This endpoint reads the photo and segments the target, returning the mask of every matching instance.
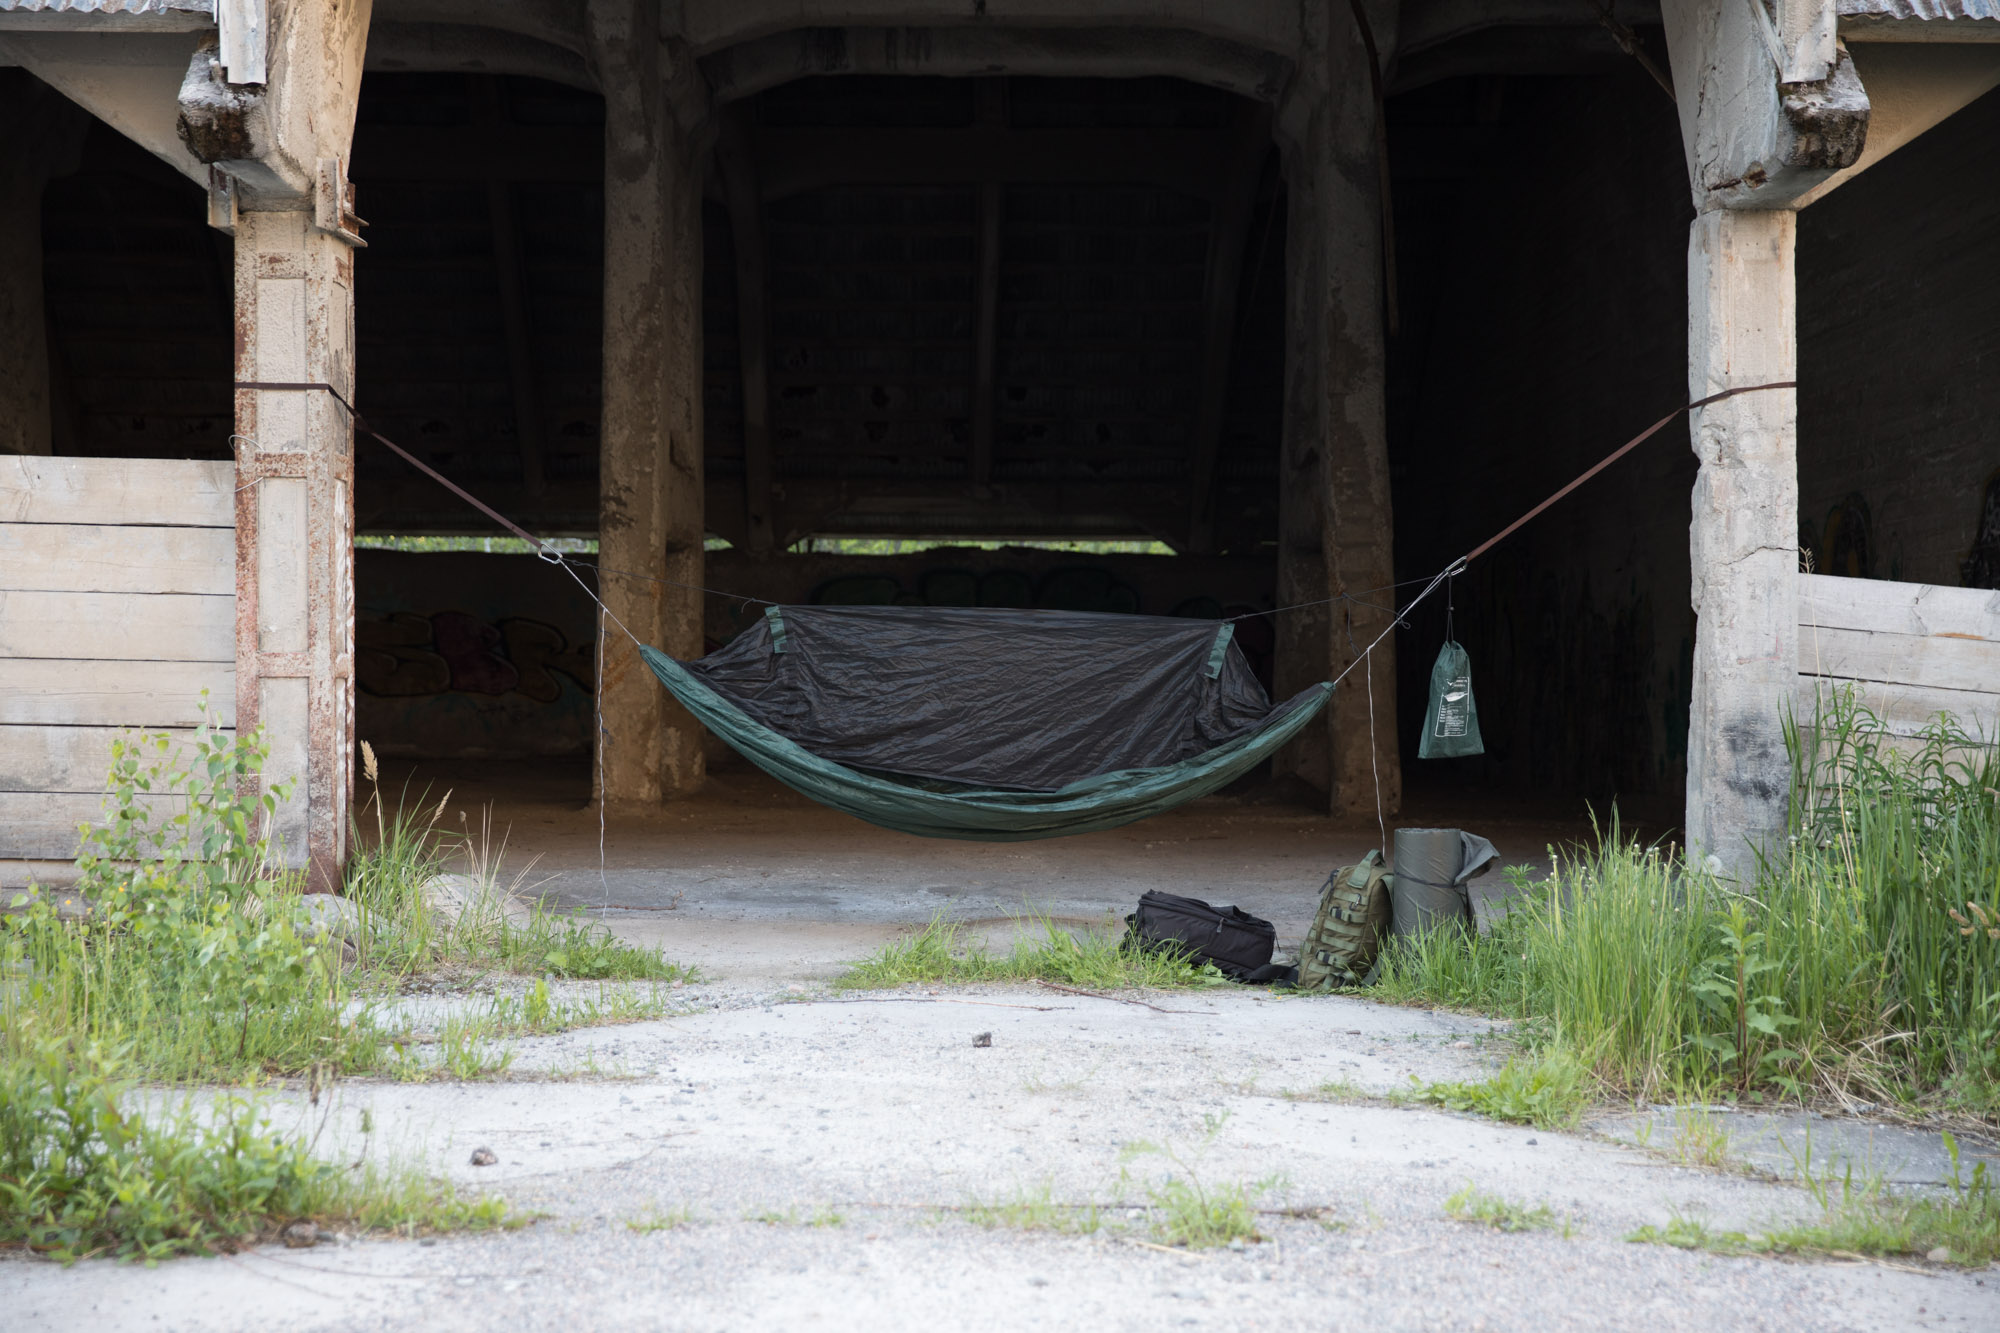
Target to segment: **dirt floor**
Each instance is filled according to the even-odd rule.
[[[844,963],[942,913],[1005,933],[1024,911],[1093,925],[1124,913],[1149,886],[1234,902],[1278,921],[1281,941],[1296,942],[1326,871],[1376,844],[1378,834],[1258,797],[1213,799],[1125,831],[1026,846],[928,843],[860,826],[740,772],[656,819],[611,822],[599,879],[596,813],[577,808],[574,772],[497,785],[470,770],[427,775],[458,804],[491,801],[524,889],[601,910],[619,934],[658,943],[703,971],[674,1019],[525,1040],[507,1080],[467,1084],[344,1084],[317,1105],[281,1092],[279,1117],[311,1128],[330,1157],[393,1156],[501,1195],[541,1220],[505,1235],[350,1241],[145,1267],[0,1259],[0,1324],[9,1329],[907,1328],[1876,1329],[2000,1327],[2000,1269],[1970,1275],[1930,1265],[1730,1259],[1625,1241],[1632,1229],[1689,1215],[1725,1231],[1811,1217],[1815,1205],[1803,1188],[1675,1163],[1666,1137],[1540,1131],[1371,1101],[1315,1099],[1332,1082],[1349,1098],[1431,1080],[1482,1077],[1507,1057],[1503,1024],[1341,998],[1288,998],[1239,988],[1150,996],[1148,1005],[1028,986],[860,995],[827,987]],[[1191,1255],[1158,1246],[1156,1195],[1171,1177],[1209,1192],[1244,1188],[1260,1211],[1258,1242]],[[1522,862],[1586,827],[1559,811],[1489,807],[1477,815],[1421,806],[1406,821],[1468,826]],[[1509,1233],[1447,1217],[1446,1201],[1467,1184],[1521,1206],[1547,1206],[1551,1228]],[[1083,1234],[982,1224],[979,1205],[1096,1204],[1096,1229]]]

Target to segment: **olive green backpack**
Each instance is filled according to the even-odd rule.
[[[1374,965],[1391,920],[1390,894],[1395,880],[1379,850],[1371,850],[1358,865],[1337,869],[1324,884],[1317,912],[1299,953],[1297,988],[1308,991],[1358,987]]]

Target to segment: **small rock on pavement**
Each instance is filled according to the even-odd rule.
[[[471,1152],[470,1163],[474,1166],[488,1166],[496,1164],[498,1160],[496,1155],[490,1148],[480,1147]]]
[[[1951,1252],[1948,1247],[1935,1247],[1927,1253],[1926,1257],[1929,1261],[1941,1263],[1951,1261]]]
[[[361,915],[358,905],[351,899],[323,893],[302,895],[299,908],[301,928],[311,936],[334,938],[344,942],[356,942],[361,934]]]
[[[320,1236],[316,1225],[310,1221],[294,1221],[282,1228],[279,1233],[279,1238],[287,1248],[308,1248],[318,1243]]]
[[[972,1046],[980,1048],[992,1047],[992,1033],[989,1031],[976,1034],[972,1040]]]

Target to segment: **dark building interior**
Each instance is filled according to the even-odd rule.
[[[1263,110],[1249,100],[1174,79],[800,78],[742,102],[705,198],[703,291],[708,583],[732,593],[791,599],[1026,605],[1206,616],[1273,606],[1285,341],[1286,183]],[[1579,74],[1439,76],[1387,99],[1396,275],[1388,393],[1398,580],[1426,577],[1685,398],[1687,188],[1674,105],[1636,64]],[[369,246],[356,259],[359,402],[372,424],[534,531],[589,539],[597,522],[603,227],[601,100],[536,78],[371,72],[364,84],[352,166]],[[1801,544],[1817,569],[1861,577],[2000,587],[2000,92],[1994,93],[1801,214],[1799,247]],[[1414,791],[1433,786],[1679,800],[1689,691],[1688,498],[1696,461],[1676,426],[1454,581],[1450,628],[1472,654],[1486,756],[1415,763],[1429,665],[1447,631],[1443,602],[1423,607],[1399,636],[1400,735]],[[104,125],[92,123],[42,205],[57,454],[227,458],[230,448],[230,238],[206,227],[198,189]],[[414,737],[411,753],[587,753],[590,619],[524,557],[368,551],[358,564],[363,656],[363,719]],[[492,535],[481,517],[377,448],[361,444],[355,508],[362,535]],[[763,339],[775,555],[750,553],[744,338]],[[838,539],[1154,542],[1176,554],[957,548],[884,555],[786,549]],[[398,694],[402,665],[428,654],[452,666],[422,691]],[[741,317],[746,281],[765,289],[763,331]],[[729,635],[727,598],[710,600],[709,640]],[[762,267],[747,272],[741,240],[761,232]],[[990,358],[979,347],[985,301],[993,302]]]

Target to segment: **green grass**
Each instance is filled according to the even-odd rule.
[[[1339,1104],[1352,1104],[1388,1100],[1384,1094],[1373,1092],[1350,1080],[1344,1078],[1324,1082],[1311,1089],[1300,1091],[1286,1090],[1279,1095],[1288,1101]]]
[[[1983,1161],[1966,1176],[1956,1140],[1947,1132],[1942,1137],[1950,1162],[1950,1175],[1941,1189],[1895,1191],[1878,1178],[1856,1180],[1851,1171],[1821,1178],[1802,1166],[1799,1177],[1821,1207],[1821,1216],[1809,1222],[1783,1224],[1763,1232],[1717,1231],[1693,1215],[1677,1214],[1663,1227],[1645,1226],[1627,1236],[1627,1240],[1735,1255],[1776,1254],[1820,1257],[1920,1258],[1976,1269],[2000,1260],[2000,1192]]]
[[[496,1198],[469,1199],[413,1172],[366,1161],[351,1169],[315,1158],[307,1144],[276,1133],[258,1100],[232,1096],[203,1111],[186,1104],[145,1113],[129,1109],[133,1089],[126,1052],[48,1040],[0,1055],[0,1244],[20,1245],[67,1262],[100,1254],[151,1261],[177,1254],[231,1251],[300,1219],[367,1230],[481,1229],[509,1223],[505,1202]]]
[[[1020,1190],[995,1200],[974,1200],[961,1210],[961,1216],[973,1224],[988,1229],[1030,1230],[1085,1235],[1096,1234],[1104,1224],[1097,1204],[1066,1204],[1055,1201],[1052,1182],[1044,1182],[1035,1188]]]
[[[1433,1104],[1455,1111],[1472,1112],[1506,1122],[1532,1125],[1541,1129],[1557,1130],[1572,1127],[1594,1098],[1587,1070],[1573,1055],[1553,1047],[1535,1057],[1515,1056],[1493,1078],[1479,1082],[1443,1082],[1417,1085],[1397,1099]]]
[[[1449,1197],[1445,1205],[1446,1214],[1456,1220],[1484,1225],[1505,1232],[1518,1232],[1561,1229],[1567,1234],[1570,1229],[1568,1223],[1559,1221],[1547,1205],[1525,1205],[1509,1201],[1499,1196],[1483,1192],[1469,1184]]]
[[[1233,1182],[1207,1186],[1190,1172],[1148,1187],[1153,1237],[1160,1244],[1195,1249],[1218,1248],[1235,1242],[1256,1243],[1264,1239],[1258,1228],[1257,1200],[1279,1184],[1277,1177],[1249,1183]]]
[[[1174,548],[1156,540],[1117,540],[929,538],[868,538],[810,537],[793,543],[789,550],[793,554],[825,554],[875,556],[912,554],[942,549],[967,549],[990,550],[1017,549],[1049,550],[1080,554],[1110,555],[1131,554],[1171,556]]]
[[[1274,1175],[1255,1182],[1205,1183],[1198,1168],[1199,1160],[1219,1137],[1230,1116],[1204,1115],[1204,1137],[1190,1155],[1168,1145],[1142,1141],[1125,1145],[1120,1154],[1123,1161],[1152,1157],[1164,1158],[1169,1168],[1159,1178],[1141,1181],[1148,1201],[1152,1235],[1158,1244],[1198,1249],[1259,1242],[1264,1238],[1258,1228],[1258,1199],[1283,1187],[1283,1177]],[[1130,1178],[1128,1171],[1120,1177],[1121,1194]]]
[[[798,1208],[768,1209],[747,1216],[745,1220],[772,1226],[803,1226],[817,1229],[836,1228],[844,1226],[846,1220],[844,1215],[830,1207],[822,1206],[808,1213],[801,1213]]]
[[[874,955],[853,965],[835,984],[839,989],[884,989],[909,984],[961,984],[1041,980],[1086,989],[1206,987],[1228,983],[1211,964],[1195,965],[1173,954],[1124,948],[1120,934],[1107,930],[1068,930],[1045,918],[1039,919],[1042,935],[1017,938],[1007,952],[996,953],[968,939],[963,927],[938,917],[910,938],[887,944]]]
[[[692,1211],[687,1205],[667,1210],[654,1209],[642,1216],[626,1220],[627,1229],[640,1234],[648,1234],[679,1229],[693,1224],[695,1219]]]
[[[376,782],[373,753],[364,745],[364,775],[372,789],[356,818],[346,882],[346,894],[362,909],[370,926],[360,947],[363,967],[378,975],[400,975],[452,968],[602,980],[693,980],[695,973],[664,958],[660,951],[627,944],[581,914],[554,911],[528,891],[533,861],[502,883],[507,838],[494,836],[489,806],[476,833],[462,811],[458,831],[444,823],[449,792],[432,807],[427,792],[413,801],[406,790],[391,810]],[[446,906],[438,888],[447,882],[458,887],[456,903]],[[469,873],[444,880],[451,865],[467,864]],[[525,920],[509,906],[526,900]]]
[[[1833,1091],[1906,1109],[1989,1115],[2000,1110],[2000,751],[1981,747],[1943,718],[1915,746],[1892,736],[1844,695],[1827,703],[1813,727],[1789,729],[1795,765],[1791,853],[1739,892],[1665,849],[1636,845],[1612,822],[1597,847],[1552,852],[1555,871],[1544,881],[1521,880],[1507,916],[1487,937],[1450,932],[1388,943],[1373,996],[1386,1000],[1469,1009],[1527,1020],[1535,1041],[1566,1051],[1607,1089],[1648,1100],[1795,1100]]]
[[[443,806],[391,815],[374,800],[375,847],[357,858],[351,889],[362,910],[351,941],[323,933],[299,895],[299,876],[281,866],[260,830],[289,789],[282,781],[254,800],[242,796],[268,753],[260,733],[229,735],[204,726],[181,746],[164,734],[127,735],[114,742],[105,821],[85,834],[77,863],[87,917],[65,921],[48,895],[15,895],[0,931],[0,1240],[68,1258],[105,1253],[144,1258],[231,1248],[297,1219],[403,1231],[503,1225],[504,1203],[466,1199],[412,1171],[365,1161],[351,1168],[316,1160],[307,1144],[274,1133],[255,1099],[228,1097],[211,1109],[140,1113],[127,1109],[138,1083],[229,1083],[302,1076],[314,1087],[348,1074],[485,1079],[505,1072],[513,1058],[502,1037],[663,1014],[667,1003],[625,987],[577,1002],[553,999],[546,976],[687,977],[655,952],[622,945],[599,927],[533,909],[523,925],[495,909],[498,859],[476,846],[474,910],[448,915],[426,899],[425,887],[446,856],[467,848],[437,831]],[[428,1043],[384,1020],[384,999],[415,971],[531,967],[544,975],[525,996],[454,1015]]]

